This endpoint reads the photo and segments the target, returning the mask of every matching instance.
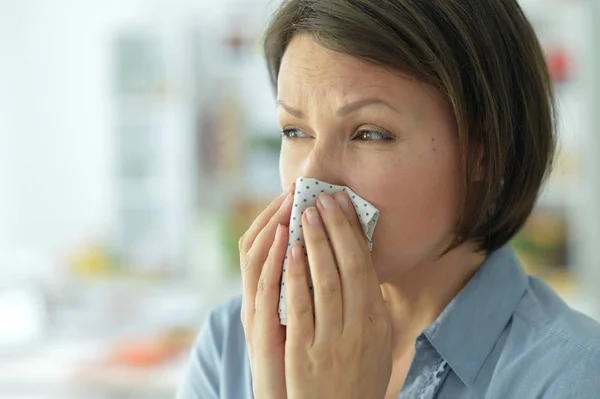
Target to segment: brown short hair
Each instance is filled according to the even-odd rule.
[[[408,75],[439,90],[452,106],[458,130],[463,174],[463,198],[453,248],[467,241],[474,242],[480,250],[488,253],[506,244],[525,223],[536,201],[540,187],[551,169],[556,143],[554,126],[556,117],[553,89],[542,50],[533,29],[516,0],[286,0],[274,14],[264,38],[264,50],[272,83],[275,88],[283,55],[292,38],[299,34],[309,34],[323,46]]]

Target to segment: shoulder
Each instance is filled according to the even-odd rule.
[[[550,287],[536,277],[530,277],[528,287],[514,314],[506,338],[503,354],[506,363],[502,363],[517,374],[528,390],[533,389],[538,397],[550,399],[569,398],[579,399],[600,397],[600,323],[568,306]]]
[[[590,352],[577,361],[571,364],[560,377],[555,380],[542,397],[544,399],[592,399],[600,397],[600,352]]]
[[[241,312],[242,300],[242,296],[237,296],[220,304],[212,309],[209,313],[205,323],[205,328],[209,328],[221,332],[225,332],[233,328],[233,329],[242,328],[240,316]]]
[[[190,354],[186,370],[178,391],[177,398],[196,398],[209,399],[225,397],[245,397],[249,389],[249,365],[247,360],[245,339],[240,317],[241,305],[241,297],[236,297],[225,302],[212,309],[206,318]]]
[[[583,355],[600,353],[600,323],[585,315],[571,308],[546,284],[538,278],[529,277],[529,287],[514,313],[513,323],[522,324],[524,328],[528,328],[534,336],[538,336],[540,341],[549,341],[562,343],[565,350],[579,352]]]
[[[237,352],[242,352],[245,348],[245,339],[240,317],[242,302],[242,296],[237,296],[218,305],[209,312],[195,345],[198,350],[210,348],[213,353],[221,358],[233,349]]]

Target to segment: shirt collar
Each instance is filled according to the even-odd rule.
[[[483,364],[511,318],[527,287],[528,278],[510,247],[506,246],[490,254],[484,263],[472,278],[435,321],[422,332],[425,337],[466,386],[470,386],[476,377]]]

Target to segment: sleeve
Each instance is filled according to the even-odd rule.
[[[565,372],[561,378],[558,378],[548,391],[548,395],[544,395],[544,399],[596,399],[600,398],[600,353],[592,352],[588,356]]]
[[[223,365],[223,339],[225,326],[220,322],[222,318],[216,310],[212,310],[207,318],[201,330],[190,354],[184,375],[177,392],[176,399],[218,399],[220,396],[220,378]]]

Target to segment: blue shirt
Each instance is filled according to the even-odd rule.
[[[537,278],[527,276],[510,248],[506,247],[491,254],[474,276],[434,322],[423,331],[416,340],[416,352],[399,399],[454,399],[458,398],[487,399],[600,399],[600,324],[582,314],[571,309],[543,282]],[[238,297],[220,306],[211,312],[192,351],[186,374],[178,393],[178,399],[244,399],[253,397],[249,364],[240,317],[241,299]]]

